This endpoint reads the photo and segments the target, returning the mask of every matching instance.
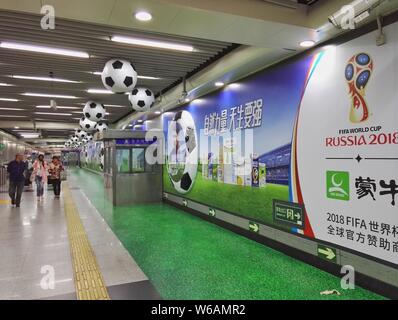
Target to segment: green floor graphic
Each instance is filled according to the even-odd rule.
[[[170,206],[162,204],[145,205],[112,208],[104,196],[102,177],[83,170],[76,169],[72,172],[71,179],[77,182],[123,244],[155,286],[164,299],[346,299],[382,299],[382,297],[358,287],[354,290],[347,291],[340,289],[340,279],[318,269],[243,237]],[[343,295],[320,296],[320,291],[338,289]]]

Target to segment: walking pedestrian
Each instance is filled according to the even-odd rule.
[[[21,199],[25,183],[25,178],[24,174],[26,170],[26,164],[23,160],[24,156],[21,154],[17,154],[14,160],[9,163],[7,167],[7,170],[9,174],[9,195],[11,199],[12,206],[20,207]]]
[[[46,162],[44,159],[44,155],[40,154],[36,160],[33,165],[33,172],[31,176],[31,182],[35,181],[36,185],[37,199],[39,202],[43,200],[44,188],[44,187],[47,182],[47,169],[48,167]]]

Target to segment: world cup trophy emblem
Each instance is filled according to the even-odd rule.
[[[349,118],[351,122],[355,123],[359,123],[365,121],[369,118],[369,109],[367,104],[365,100],[365,90],[370,78],[371,74],[373,70],[373,62],[369,55],[365,53],[360,53],[353,56],[349,60],[345,69],[345,77],[347,81],[349,88],[349,92],[351,99],[350,113]]]

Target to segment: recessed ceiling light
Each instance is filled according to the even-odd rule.
[[[89,54],[85,52],[56,48],[48,47],[36,45],[27,44],[10,42],[1,42],[0,45],[1,48],[13,49],[33,52],[50,54],[67,56],[83,58],[89,58]]]
[[[154,40],[145,39],[132,37],[118,36],[112,36],[111,39],[112,41],[122,43],[135,45],[140,46],[152,47],[157,48],[174,50],[179,51],[190,52],[195,51],[193,47],[189,45],[180,44],[176,43],[166,42]]]
[[[15,126],[14,129],[19,129],[21,127]]]
[[[216,87],[220,87],[224,86],[224,83],[219,81],[214,83],[216,84],[215,85]]]
[[[6,108],[0,107],[0,110],[16,111],[23,111],[26,109],[18,108]]]
[[[73,114],[69,113],[61,113],[45,112],[35,112],[35,114],[44,115],[50,115],[65,116],[70,116]]]
[[[119,105],[108,104],[104,104],[105,107],[109,107],[120,108],[125,108],[125,106]]]
[[[142,123],[144,121],[140,119],[136,121],[139,123]]]
[[[134,14],[136,15],[134,15],[137,20],[145,22],[152,20],[152,16],[149,12],[145,11],[139,11]]]
[[[0,98],[0,101],[15,102],[21,101],[17,99],[5,98]]]
[[[5,83],[0,83],[0,86],[6,87],[10,86],[14,86],[13,85]]]
[[[64,79],[48,77],[41,77],[31,76],[17,75],[13,75],[10,77],[17,79],[33,80],[44,81],[58,82],[69,83],[81,83],[81,81],[77,81]]]
[[[88,89],[87,92],[93,94],[115,94],[112,91],[104,89]]]
[[[50,94],[38,93],[32,93],[29,92],[21,94],[25,96],[42,97],[52,98],[67,99],[76,99],[79,97],[67,95]]]
[[[190,102],[190,99],[188,97],[184,99],[185,104],[186,103]]]
[[[13,117],[18,118],[25,118],[28,116],[20,115],[0,115],[0,118],[4,117],[11,118],[15,118]]]
[[[79,107],[75,107],[63,106],[58,106],[55,108],[60,109],[80,109]],[[49,105],[39,105],[37,106],[36,107],[36,108],[41,109],[49,109],[53,108]]]
[[[156,111],[153,113],[157,114],[161,114],[161,111]]]
[[[306,40],[301,42],[300,41],[300,46],[304,48],[308,48],[313,46],[315,45],[315,41],[311,40]]]

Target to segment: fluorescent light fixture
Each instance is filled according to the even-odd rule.
[[[105,107],[110,107],[121,108],[125,108],[125,106],[119,105],[108,104],[104,104]]]
[[[45,77],[30,76],[18,75],[13,75],[10,77],[17,79],[33,80],[42,81],[58,82],[69,83],[81,83],[81,81],[77,81],[64,79],[59,78]]]
[[[76,99],[79,97],[67,95],[50,94],[38,93],[32,93],[29,92],[21,94],[25,96],[42,97],[51,98],[68,99]]]
[[[190,102],[190,99],[188,97],[184,99],[185,104],[186,103]]]
[[[150,47],[157,48],[166,49],[179,51],[190,52],[194,51],[193,47],[189,45],[185,45],[176,43],[166,42],[154,40],[145,39],[132,37],[118,36],[112,36],[111,41],[133,45]]]
[[[162,78],[150,76],[145,76],[137,75],[138,80],[139,79],[154,80],[159,80]],[[102,72],[98,71],[96,72],[92,72],[93,75],[96,75],[101,76],[102,74]]]
[[[142,123],[144,121],[140,119],[136,121],[139,123]]]
[[[161,114],[163,112],[159,111],[156,111],[153,113],[157,114]]]
[[[89,93],[92,94],[115,94],[112,91],[104,89],[89,89],[85,91]]]
[[[5,98],[0,98],[0,101],[15,102],[21,101],[17,99]]]
[[[135,16],[136,19],[143,22],[147,22],[151,20],[152,20],[152,16],[149,12],[145,11],[140,11],[136,12],[134,16]]]
[[[85,58],[89,58],[89,54],[85,52],[57,48],[35,45],[19,43],[11,42],[1,42],[0,44],[0,48],[3,48],[20,50],[33,52],[50,54],[67,56],[74,57]]]
[[[35,114],[44,115],[49,115],[64,116],[70,116],[73,114],[69,113],[61,113],[45,112],[35,112]]]
[[[214,83],[216,84],[215,85],[216,87],[220,87],[224,86],[224,83],[219,81]]]
[[[15,126],[14,129],[19,129],[21,127]]]
[[[228,85],[228,88],[235,89],[239,88],[240,86],[240,84],[238,83],[232,83]]]
[[[13,117],[18,118],[25,118],[28,116],[18,115],[0,115],[0,118],[4,118],[2,117],[9,118],[15,118]]]
[[[306,40],[301,42],[300,41],[300,46],[304,48],[309,48],[314,46],[315,45],[315,41],[311,40]]]
[[[6,108],[0,107],[0,110],[16,111],[23,111],[26,109],[18,108]]]
[[[2,83],[0,83],[0,86],[6,87],[13,86],[12,84]]]
[[[41,135],[38,133],[20,133],[20,135],[24,138],[37,138]]]
[[[63,106],[58,106],[55,108],[60,109],[80,109],[79,107],[75,107]],[[41,109],[49,109],[53,108],[49,105],[39,105],[37,106],[36,107],[36,108]]]

